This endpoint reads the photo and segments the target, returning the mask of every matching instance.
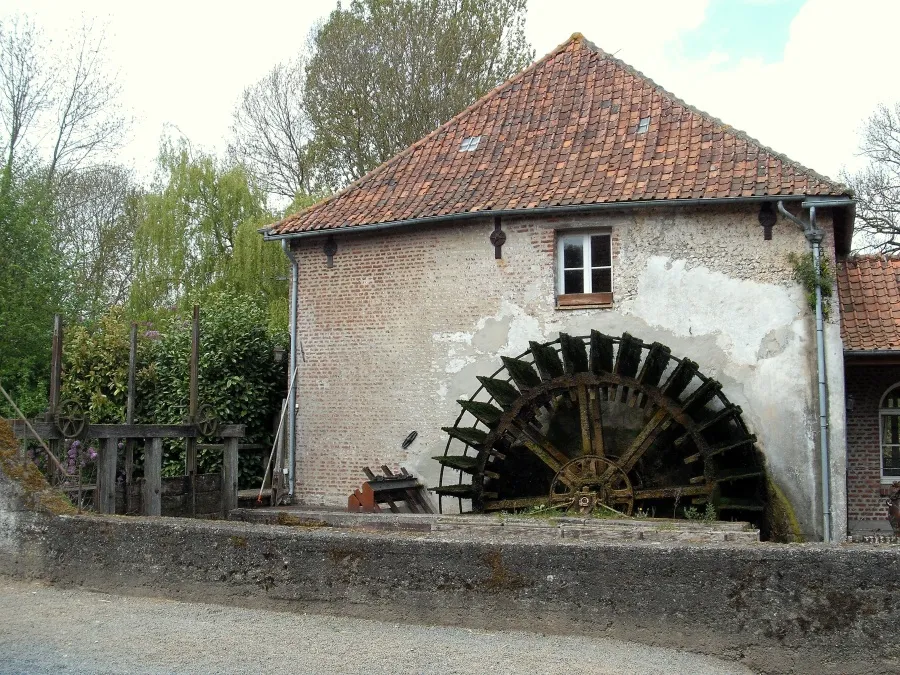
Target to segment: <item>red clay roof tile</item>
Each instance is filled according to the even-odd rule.
[[[500,209],[523,210],[540,206],[697,198],[729,198],[772,195],[845,195],[849,189],[779,154],[673,96],[640,73],[577,35],[517,76],[485,95],[462,113],[337,194],[270,227],[269,234],[278,235]],[[474,152],[459,151],[463,138],[481,135],[481,141]],[[650,116],[647,132],[636,133],[641,119]]]
[[[900,284],[897,279],[900,274],[900,257],[860,256],[841,261],[837,270],[838,293],[841,315],[841,332],[845,351],[859,351],[891,350],[900,352]]]

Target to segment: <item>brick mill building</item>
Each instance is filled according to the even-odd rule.
[[[854,210],[848,190],[681,101],[640,73],[577,35],[407,149],[332,197],[266,228],[266,239],[281,241],[293,264],[292,311],[295,416],[291,428],[293,495],[300,503],[341,505],[364,478],[360,469],[385,464],[405,467],[433,489],[443,511],[517,508],[533,504],[553,490],[571,488],[569,463],[597,476],[584,493],[624,510],[677,516],[685,506],[714,503],[721,518],[777,521],[778,537],[842,538],[847,530],[844,364],[837,302],[817,334],[816,315],[795,278],[791,256],[806,256],[815,245],[832,264],[849,253]]]

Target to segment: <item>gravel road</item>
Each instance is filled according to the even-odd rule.
[[[313,673],[489,673],[495,675],[514,673],[666,674],[723,675],[752,673],[745,668],[719,659],[603,638],[563,637],[511,631],[495,632],[443,627],[404,625],[375,621],[246,609],[155,599],[127,597],[58,588],[0,577],[0,673],[251,673],[274,672]]]

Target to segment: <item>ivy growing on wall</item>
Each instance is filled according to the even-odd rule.
[[[819,261],[819,273],[817,277],[812,252],[803,254],[791,253],[787,257],[792,267],[794,280],[801,284],[806,292],[807,303],[811,310],[815,312],[816,300],[816,288],[820,288],[823,300],[822,310],[824,318],[828,320],[830,313],[830,303],[824,301],[832,296],[835,280],[834,273],[826,256],[821,255]]]

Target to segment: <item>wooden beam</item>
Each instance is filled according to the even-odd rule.
[[[224,441],[222,480],[222,514],[224,518],[227,518],[230,511],[237,508],[238,504],[238,438],[229,438]]]
[[[85,438],[100,439],[111,438],[124,439],[131,438],[135,439],[156,438],[195,438],[199,435],[195,425],[110,424],[88,425],[82,435]],[[37,433],[42,439],[51,440],[61,440],[62,438],[54,424],[36,420],[31,423]],[[246,431],[246,426],[242,424],[226,424],[218,426],[218,436],[224,438],[244,438]],[[15,438],[27,438],[31,437],[24,420],[6,420],[12,427]]]
[[[131,322],[128,376],[128,387],[126,407],[126,424],[134,424],[134,411],[136,399],[137,333],[137,323]],[[133,480],[133,471],[134,463],[133,459],[135,440],[126,438],[125,445],[125,512],[129,514],[132,510],[130,502],[130,487]]]
[[[52,338],[50,387],[49,398],[49,407],[47,413],[47,421],[52,423],[53,417],[57,411],[60,402],[61,394],[62,357],[63,353],[63,328],[61,316],[55,313],[54,320]]]
[[[111,437],[104,440],[99,453],[97,471],[98,497],[98,512],[104,514],[115,514],[115,488],[117,449],[118,438]]]
[[[161,476],[162,454],[162,438],[152,438],[145,444],[144,461],[143,515],[156,516],[161,515]]]
[[[192,335],[190,361],[189,417],[191,424],[196,424],[199,404],[198,382],[199,376],[199,305],[194,304],[193,308]],[[191,476],[197,474],[197,450],[195,436],[186,438],[185,474]]]

